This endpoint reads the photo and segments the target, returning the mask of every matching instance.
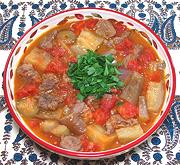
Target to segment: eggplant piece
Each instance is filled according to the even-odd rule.
[[[146,97],[148,110],[151,112],[159,112],[164,100],[165,91],[164,90],[164,85],[162,81],[160,82],[151,82],[149,83],[147,92]]]
[[[53,129],[49,131],[54,135],[58,137],[65,136],[66,136],[70,134],[70,130],[64,125],[59,125],[57,126],[53,128],[51,128]]]
[[[98,48],[99,45],[103,42],[103,38],[102,38],[94,33],[86,29],[82,31],[77,39],[77,42],[76,42],[78,46],[82,49],[88,49],[94,51]]]
[[[68,127],[72,133],[77,134],[75,135],[80,135],[84,133],[86,130],[86,125],[85,123],[80,116],[80,114],[78,113],[73,113],[69,115],[64,117],[59,120],[60,123]]]
[[[139,124],[133,126],[117,129],[116,131],[118,138],[121,144],[123,144],[134,140],[142,135],[143,135],[143,130]]]
[[[20,100],[19,100],[16,105],[18,111],[22,114],[27,117],[33,117],[38,113],[39,109],[37,105],[37,103],[36,99],[32,98],[25,98]]]
[[[35,67],[41,71],[44,71],[49,63],[50,63],[51,59],[52,59],[50,55],[45,51],[36,47],[33,49],[32,49],[30,53],[25,57],[24,61],[25,63],[29,63],[33,65]]]
[[[139,96],[139,119],[143,121],[146,121],[150,118],[149,117],[146,101],[145,96]]]
[[[124,99],[129,102],[135,105],[137,105],[139,97],[142,91],[143,86],[144,78],[142,75],[137,72],[134,72],[132,75],[132,76],[129,82],[125,88],[123,90],[121,95],[119,96],[123,99]]]
[[[57,110],[53,111],[49,111],[39,110],[39,112],[34,116],[41,119],[49,119],[60,120],[62,116],[63,112],[63,109],[59,108]]]

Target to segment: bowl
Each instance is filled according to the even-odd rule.
[[[9,109],[14,119],[22,130],[34,141],[43,147],[51,151],[64,156],[72,158],[81,159],[92,159],[107,158],[115,156],[121,154],[130,150],[138,145],[144,141],[161,125],[163,121],[166,117],[170,109],[175,93],[176,80],[175,76],[175,72],[170,55],[166,47],[161,40],[151,29],[141,22],[129,16],[119,12],[106,9],[84,8],[82,9],[76,9],[64,11],[51,16],[39,22],[29,29],[18,41],[12,50],[6,64],[4,72],[4,92],[6,101]],[[138,30],[143,36],[145,36],[152,45],[156,50],[160,56],[160,59],[164,60],[166,64],[166,78],[165,82],[166,88],[166,93],[164,102],[161,113],[159,115],[151,128],[139,138],[129,143],[118,148],[113,149],[105,151],[97,152],[80,152],[72,151],[60,148],[49,143],[41,139],[35,135],[23,120],[21,116],[18,112],[15,107],[14,92],[14,78],[16,68],[19,61],[26,49],[32,41],[43,33],[55,26],[55,25],[63,23],[66,20],[82,20],[90,17],[106,18],[104,19],[112,18],[124,22],[124,24],[128,25],[130,28]]]

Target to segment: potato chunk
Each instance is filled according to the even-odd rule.
[[[44,132],[49,132],[54,129],[54,128],[58,126],[58,121],[54,120],[46,120],[42,122],[41,127]]]
[[[41,71],[44,71],[49,63],[50,63],[51,59],[51,57],[48,53],[43,50],[40,49],[36,47],[33,49],[32,49],[30,53],[25,57],[24,61],[25,63],[29,63],[33,65],[33,66]]]
[[[123,143],[127,143],[134,140],[142,135],[143,135],[143,131],[140,125],[138,124],[133,126],[117,129],[116,131],[118,138],[120,142],[120,143],[125,144]]]
[[[164,92],[165,94],[163,82],[157,83],[159,82],[150,82],[148,86],[148,88],[146,96],[148,111],[153,112],[159,112],[160,108],[163,103],[164,97]]]
[[[98,36],[92,32],[86,29],[82,31],[77,39],[77,46],[78,44],[81,48],[82,46],[82,49],[89,49],[93,51],[95,51],[102,42],[103,42],[103,38],[102,38]]]
[[[32,98],[27,98],[23,99],[17,102],[16,107],[17,105],[17,110],[22,114],[27,117],[32,117],[36,115],[38,113],[39,109],[37,105],[37,103],[36,99]]]
[[[53,128],[50,132],[54,135],[58,137],[65,136],[69,135],[70,134],[70,130],[64,125],[58,125],[57,127]]]
[[[99,125],[89,125],[87,128],[87,134],[90,140],[92,140],[92,141],[100,146],[101,150],[104,150],[110,147],[117,139],[117,138],[116,134],[108,135],[105,134],[105,130]]]

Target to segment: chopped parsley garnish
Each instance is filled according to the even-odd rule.
[[[112,55],[107,55],[105,56],[99,55],[92,51],[88,50],[88,51],[85,55],[81,56],[78,57],[78,59],[77,63],[70,63],[68,71],[68,75],[71,79],[71,81],[76,89],[80,90],[80,92],[77,96],[79,100],[83,100],[85,98],[90,95],[94,95],[98,98],[102,96],[106,93],[111,91],[111,88],[119,88],[123,87],[124,83],[119,79],[119,75],[122,74],[117,68],[117,64],[113,63],[114,59]]]

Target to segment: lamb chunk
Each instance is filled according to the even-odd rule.
[[[50,48],[52,48],[53,44],[53,40],[54,40],[56,36],[58,31],[56,30],[53,31],[46,35],[42,38],[39,44],[40,47],[45,49]]]
[[[81,141],[78,137],[72,136],[68,135],[70,136],[66,136],[61,138],[60,147],[62,147],[62,148],[74,151],[79,151],[80,150],[82,145],[81,142]]]
[[[129,102],[135,105],[137,105],[139,97],[141,93],[143,85],[144,79],[144,77],[140,74],[138,72],[134,72],[132,75],[132,76],[128,84],[127,85],[123,90],[120,96],[123,100],[124,99]]]
[[[124,127],[127,127],[132,126],[138,124],[138,120],[134,118],[128,119],[126,120],[122,118],[119,114],[114,114],[116,115],[112,115],[108,121],[106,123],[106,133],[108,134],[112,134],[115,130],[116,129]]]
[[[86,125],[85,123],[81,118],[79,113],[73,113],[69,115],[64,117],[59,120],[60,123],[66,126],[70,129],[72,133],[79,135],[83,134],[86,130]]]
[[[42,92],[49,91],[47,90],[52,90],[56,85],[59,81],[56,75],[51,73],[47,74],[43,74],[42,79],[43,77],[42,83],[39,87],[39,90]]]
[[[113,42],[115,45],[120,43],[130,35],[131,31],[126,31],[122,33],[121,36],[115,37],[113,38]]]
[[[42,93],[44,94],[40,95],[38,102],[39,109],[40,108],[44,110],[56,110],[60,101],[58,97],[50,94],[48,93]]]
[[[78,113],[82,113],[86,111],[87,109],[88,111],[88,109],[87,105],[83,102],[77,101],[72,109],[72,112]]]
[[[101,19],[101,20],[98,21],[96,25],[96,32],[98,35],[107,39],[112,37],[116,35],[116,31],[111,22],[110,21]]]
[[[41,78],[39,74],[36,70],[34,70],[33,66],[30,64],[23,64],[17,68],[17,74],[22,77],[23,80],[29,83],[36,82],[40,82],[41,80]]]
[[[129,62],[135,60],[139,57],[141,52],[142,52],[143,48],[143,46],[138,44],[136,45],[135,46],[133,50],[133,54],[130,54],[125,57],[122,62],[122,64],[126,69],[127,67]]]

